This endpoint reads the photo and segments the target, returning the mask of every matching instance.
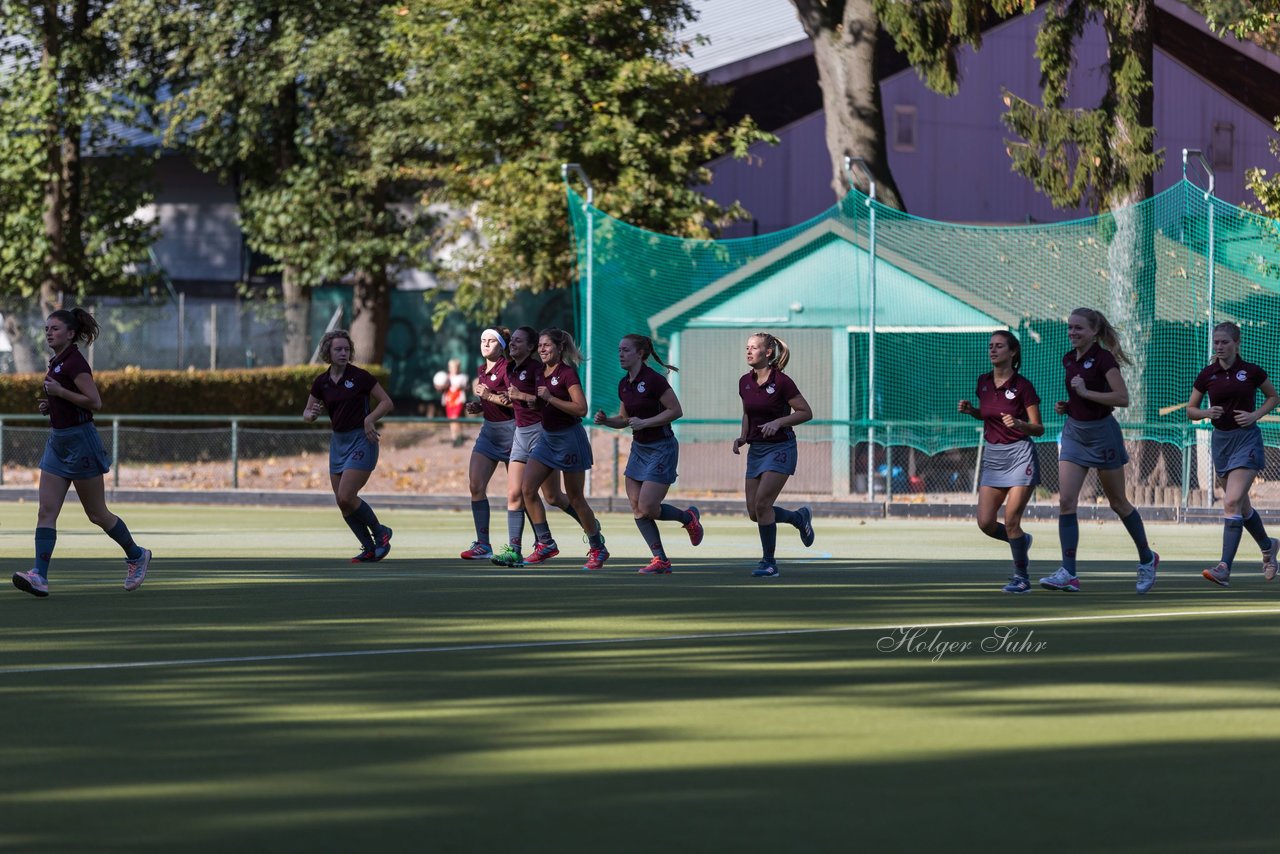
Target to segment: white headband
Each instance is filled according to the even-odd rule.
[[[492,328],[488,328],[482,331],[481,336],[482,340],[487,335],[491,335],[497,339],[502,349],[507,350],[507,342],[497,330]]]

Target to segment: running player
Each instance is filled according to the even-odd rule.
[[[678,371],[676,367],[666,364],[657,356],[650,337],[630,333],[621,339],[618,349],[620,366],[627,373],[619,382],[620,415],[609,418],[602,409],[595,414],[595,423],[619,429],[630,428],[634,433],[625,474],[627,493],[636,524],[651,550],[653,560],[638,573],[648,575],[672,573],[672,565],[665,552],[656,521],[679,521],[688,532],[692,545],[698,546],[704,537],[697,506],[682,510],[664,502],[668,490],[677,477],[679,446],[670,424],[683,414],[676,394],[664,376],[649,366],[646,361],[650,356],[667,371]]]
[[[507,377],[507,349],[510,331],[502,327],[485,329],[480,336],[482,363],[479,367],[473,390],[476,399],[465,404],[470,415],[482,414],[484,423],[474,444],[469,466],[469,485],[476,538],[472,545],[460,555],[463,560],[477,560],[494,557],[490,540],[490,504],[486,491],[499,463],[509,464],[515,425],[510,402],[506,395]]]
[[[1203,577],[1215,584],[1227,587],[1243,529],[1247,528],[1261,549],[1264,578],[1269,581],[1276,576],[1279,541],[1270,537],[1249,499],[1250,487],[1264,464],[1263,438],[1257,422],[1280,403],[1280,398],[1264,369],[1239,357],[1240,327],[1226,321],[1215,326],[1212,340],[1215,361],[1199,372],[1185,410],[1191,420],[1212,419],[1212,453],[1215,470],[1224,487],[1223,503],[1224,521],[1222,556],[1218,565],[1202,572]],[[1258,389],[1266,398],[1261,407],[1254,409]],[[1200,406],[1206,393],[1211,404],[1207,409]]]
[[[304,422],[312,423],[327,409],[332,427],[329,461],[331,485],[344,520],[361,545],[362,551],[351,559],[351,563],[377,562],[386,557],[391,548],[392,529],[381,524],[372,509],[359,495],[377,464],[380,434],[376,428],[377,421],[393,409],[392,400],[372,375],[351,363],[353,352],[350,334],[343,329],[324,334],[319,347],[320,357],[331,366],[313,381],[303,415]],[[370,398],[377,404],[370,410]]]
[[[1118,513],[1137,548],[1139,561],[1135,591],[1142,595],[1154,587],[1160,556],[1150,549],[1140,514],[1126,498],[1124,466],[1128,461],[1120,427],[1112,414],[1113,408],[1129,406],[1129,395],[1119,364],[1130,364],[1113,327],[1101,313],[1088,307],[1074,310],[1067,320],[1067,332],[1072,348],[1062,359],[1069,399],[1055,403],[1055,412],[1068,415],[1062,431],[1059,459],[1059,531],[1063,564],[1051,575],[1039,581],[1044,589],[1078,592],[1076,565],[1079,531],[1077,513],[1078,498],[1089,469],[1096,469],[1099,481],[1114,512]]]
[[[542,430],[525,469],[522,487],[525,508],[536,531],[540,524],[545,526],[545,508],[535,500],[542,484],[557,471],[562,474],[566,493],[588,538],[589,550],[584,569],[592,570],[601,569],[609,557],[598,522],[584,495],[585,478],[593,463],[591,446],[580,420],[589,410],[576,366],[582,358],[571,335],[563,330],[552,328],[543,331],[538,338],[538,353],[544,369],[538,374],[537,396],[542,408]],[[558,554],[553,540],[550,547]]]
[[[789,349],[783,341],[766,332],[757,332],[747,339],[746,360],[751,370],[739,379],[739,389],[744,411],[741,435],[733,441],[733,454],[739,454],[741,445],[750,445],[745,476],[745,497],[750,518],[758,524],[763,556],[752,574],[756,577],[777,577],[779,572],[775,556],[777,521],[797,527],[804,547],[810,547],[815,539],[810,510],[807,506],[794,511],[778,507],[774,503],[789,478],[796,470],[798,458],[794,426],[812,420],[812,410],[794,382],[783,371],[789,360]]]
[[[536,543],[527,560],[522,554],[523,525],[526,513],[523,491],[524,472],[533,449],[542,432],[542,413],[537,395],[538,379],[543,369],[541,361],[534,352],[539,337],[537,331],[527,326],[521,326],[513,332],[508,343],[507,386],[506,393],[513,407],[516,425],[508,470],[508,545],[490,559],[498,566],[515,567],[540,563],[558,554],[558,547],[551,535],[544,508],[541,518],[545,521],[534,526]],[[541,498],[535,498],[540,507],[545,503],[557,507],[578,521],[577,512],[561,489],[559,473],[553,473],[542,483]]]
[[[989,337],[988,354],[992,371],[978,377],[976,393],[979,401],[977,408],[968,399],[959,401],[958,411],[984,422],[984,444],[979,485],[977,525],[989,537],[1008,542],[1013,556],[1014,574],[1003,588],[1004,592],[1018,594],[1029,592],[1028,555],[1032,537],[1021,529],[1022,514],[1041,478],[1032,436],[1041,436],[1044,432],[1039,409],[1040,400],[1032,384],[1018,372],[1021,364],[1020,342],[1010,331],[998,330]],[[997,514],[1003,504],[1005,509],[1005,523],[997,522]]]
[[[103,530],[125,551],[125,591],[134,591],[143,584],[153,554],[136,545],[124,521],[112,513],[106,505],[103,476],[111,466],[93,421],[93,412],[102,409],[102,398],[93,380],[90,366],[77,345],[81,342],[92,343],[99,334],[98,324],[89,312],[76,308],[55,310],[45,321],[45,342],[53,353],[42,387],[44,395],[38,403],[39,412],[49,417],[51,430],[40,462],[39,503],[35,541],[35,565],[30,571],[13,573],[12,580],[16,588],[40,598],[49,596],[48,569],[56,541],[56,524],[69,488],[73,484],[88,519]]]

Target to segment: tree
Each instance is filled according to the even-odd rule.
[[[145,282],[138,270],[156,236],[153,226],[135,214],[152,199],[149,178],[154,151],[128,150],[118,133],[141,125],[154,94],[153,55],[143,50],[132,64],[120,60],[117,33],[107,22],[113,4],[104,0],[28,3],[0,0],[0,117],[0,284],[3,289],[6,331],[14,344],[18,370],[36,370],[39,366],[19,309],[36,298],[43,314],[53,310],[63,296],[78,299],[90,292],[137,289]]]
[[[879,58],[882,54],[880,20],[874,0],[793,0],[803,27],[812,42],[823,95],[827,145],[832,162],[832,185],[837,197],[843,197],[848,190],[843,161],[848,156],[863,158],[877,186],[877,199],[900,210],[904,206],[889,167],[880,86]],[[862,175],[854,175],[861,188],[867,189]]]
[[[385,347],[391,277],[397,267],[414,263],[410,250],[421,242],[422,218],[412,206],[392,207],[409,190],[399,190],[401,144],[417,136],[387,131],[388,106],[403,90],[386,48],[389,22],[377,0],[325,3],[289,0],[150,0],[154,28],[130,45],[136,48],[161,39],[170,57],[166,78],[173,92],[158,110],[166,123],[166,142],[189,149],[201,166],[236,184],[240,198],[242,225],[249,247],[276,259],[285,311],[284,362],[301,363],[309,360],[308,287],[350,276],[355,284],[354,343],[365,360],[380,361]]]
[[[749,120],[729,128],[713,118],[728,96],[671,61],[686,48],[672,36],[693,13],[685,0],[432,0],[402,5],[397,14],[398,53],[408,71],[402,121],[432,143],[433,152],[404,166],[431,187],[425,201],[448,205],[455,213],[443,230],[442,242],[450,249],[449,274],[458,285],[454,304],[474,317],[493,317],[507,304],[514,286],[541,290],[569,283],[575,269],[559,166],[565,162],[580,162],[596,186],[596,205],[643,228],[690,237],[708,237],[739,208],[723,209],[691,188],[711,178],[702,164],[729,150],[742,157],[751,143],[768,138]]]

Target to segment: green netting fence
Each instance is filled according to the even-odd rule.
[[[740,414],[735,379],[745,371],[744,340],[755,329],[772,331],[792,347],[791,373],[815,409],[815,421],[800,431],[800,440],[824,447],[803,455],[814,470],[797,474],[815,492],[920,491],[914,475],[900,476],[905,461],[949,459],[933,482],[968,491],[981,435],[976,422],[955,412],[958,399],[972,397],[976,377],[989,369],[985,346],[991,330],[1011,329],[1022,342],[1023,368],[1044,401],[1047,454],[1063,424],[1051,403],[1065,397],[1060,358],[1069,349],[1064,321],[1075,306],[1096,307],[1112,320],[1135,364],[1125,370],[1132,405],[1116,413],[1139,459],[1135,483],[1177,492],[1183,502],[1192,490],[1211,490],[1204,430],[1188,422],[1183,408],[1196,373],[1209,361],[1210,330],[1217,321],[1233,320],[1243,328],[1242,355],[1272,372],[1280,363],[1272,358],[1280,316],[1280,244],[1275,221],[1224,202],[1185,180],[1136,206],[1095,217],[1053,224],[995,227],[931,221],[901,213],[854,190],[825,213],[782,232],[734,240],[689,240],[650,232],[612,218],[567,189],[579,263],[578,324],[587,358],[586,381],[591,407],[617,408],[617,339],[629,332],[647,333],[682,371],[672,377],[687,414],[680,427],[683,446],[725,442],[737,433]],[[693,462],[694,475],[716,488],[716,464]],[[1269,447],[1280,446],[1280,418],[1261,424]]]

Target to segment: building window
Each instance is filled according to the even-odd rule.
[[[915,151],[917,146],[916,136],[917,120],[917,110],[916,106],[900,105],[895,105],[893,114],[894,118],[893,129],[893,149],[897,151]]]
[[[1234,167],[1234,124],[1227,122],[1218,122],[1214,124],[1209,148],[1209,159],[1215,171],[1231,172]]]

